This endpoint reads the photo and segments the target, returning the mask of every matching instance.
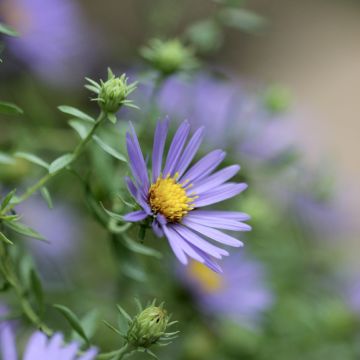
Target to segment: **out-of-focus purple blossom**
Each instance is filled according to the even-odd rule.
[[[17,359],[15,343],[15,338],[13,332],[13,325],[10,321],[1,319],[7,316],[8,312],[8,308],[0,303],[0,359],[7,360],[15,360]]]
[[[245,87],[238,81],[233,81],[208,75],[202,73],[193,78],[191,82],[179,77],[174,77],[167,80],[159,95],[159,105],[162,112],[178,118],[187,118],[198,126],[204,126],[207,132],[205,137],[213,146],[222,146],[226,145],[242,156],[249,156],[253,159],[270,159],[274,158],[284,151],[292,148],[291,137],[291,131],[289,131],[289,122],[267,109],[263,98],[256,92],[252,93],[245,91]]]
[[[189,288],[194,295],[199,307],[204,313],[219,317],[224,317],[234,321],[243,326],[254,327],[261,321],[261,316],[273,303],[273,295],[266,283],[263,265],[258,262],[238,253],[230,256],[223,261],[223,274],[217,274],[212,272],[200,263],[194,262],[184,271],[179,272],[180,277]]]
[[[27,225],[39,232],[50,243],[36,240],[29,240],[26,242],[34,256],[44,277],[48,278],[56,277],[56,273],[61,271],[64,266],[75,262],[77,251],[79,250],[81,242],[83,238],[83,227],[81,219],[74,209],[69,206],[62,203],[55,202],[53,209],[49,209],[44,200],[40,198],[34,197],[18,206],[19,213],[23,216],[22,221]]]
[[[77,83],[84,78],[94,60],[96,52],[89,48],[94,46],[93,35],[85,23],[79,6],[76,1],[70,0],[1,0],[0,7],[2,20],[9,24],[20,33],[19,37],[8,39],[8,45],[13,54],[21,60],[45,81],[57,85],[69,85]]]

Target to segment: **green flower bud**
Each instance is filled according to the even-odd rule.
[[[111,69],[108,69],[108,78],[105,82],[101,80],[99,84],[90,79],[86,79],[91,83],[85,86],[90,90],[98,94],[98,98],[93,99],[98,101],[99,105],[103,111],[109,114],[115,113],[119,110],[121,106],[125,106],[136,107],[131,100],[126,99],[136,88],[136,82],[128,85],[128,79],[124,73],[120,77],[116,77],[112,72]]]
[[[169,317],[166,310],[161,307],[154,306],[150,306],[137,315],[134,319],[130,325],[127,335],[127,339],[130,344],[135,347],[140,347],[147,348],[156,343],[165,333],[169,321]]]
[[[162,41],[157,39],[150,40],[149,47],[141,48],[141,54],[152,66],[164,75],[167,76],[179,71],[188,70],[196,66],[197,62],[193,54],[192,50],[186,47],[177,39],[166,41]]]
[[[291,95],[290,91],[286,88],[279,85],[274,85],[266,91],[264,99],[265,105],[270,112],[275,113],[280,113],[284,112],[288,110],[291,104]]]

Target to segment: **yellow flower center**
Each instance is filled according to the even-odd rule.
[[[155,183],[150,186],[149,195],[149,201],[152,211],[156,214],[160,213],[160,214],[164,215],[169,222],[180,222],[182,219],[193,207],[192,203],[196,197],[189,197],[186,192],[186,182],[182,184],[177,182],[178,174],[173,177],[168,176],[165,178],[159,177]]]
[[[195,261],[191,261],[188,267],[188,272],[190,276],[198,282],[202,289],[204,291],[208,293],[215,293],[219,291],[223,286],[223,278],[218,274],[211,270],[203,264],[199,262]]]

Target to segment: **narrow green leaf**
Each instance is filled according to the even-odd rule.
[[[124,334],[117,329],[115,327],[105,320],[103,320],[103,323],[110,329],[116,333],[121,336],[124,336]]]
[[[117,303],[117,308],[119,312],[123,315],[124,318],[130,322],[132,322],[132,319],[128,313],[118,304]]]
[[[14,37],[19,35],[17,31],[7,25],[4,24],[0,22],[0,33],[10,36],[14,36]]]
[[[78,318],[70,309],[63,305],[57,304],[52,305],[65,317],[74,331],[78,333],[87,344],[89,344],[89,341],[85,332],[81,325],[81,324]]]
[[[44,305],[44,294],[43,289],[40,278],[34,269],[31,269],[30,274],[30,285],[33,293],[36,299],[36,301],[40,310],[40,314],[44,312],[45,303]]]
[[[126,157],[116,150],[107,144],[97,136],[95,135],[94,134],[93,138],[98,145],[106,152],[115,158],[122,161],[127,162]]]
[[[1,205],[0,209],[2,210],[6,208],[7,204],[8,205],[15,194],[16,193],[16,189],[14,189],[8,193],[3,200],[1,204]]]
[[[0,152],[0,163],[3,164],[7,165],[11,165],[15,163],[15,160],[10,156],[4,153]]]
[[[21,223],[17,222],[7,222],[4,224],[12,230],[22,235],[41,240],[45,240],[45,238],[36,231],[25,225]]]
[[[69,125],[78,133],[81,139],[84,139],[87,135],[90,130],[90,127],[86,125],[88,124],[80,120],[76,119],[73,119],[69,121]]]
[[[74,157],[74,155],[70,153],[68,154],[66,154],[58,158],[51,163],[49,167],[49,173],[52,174],[64,168],[69,165],[72,161]]]
[[[111,218],[115,220],[124,222],[123,216],[119,214],[113,212],[105,208],[103,204],[100,201],[100,204],[103,209]]]
[[[23,110],[18,106],[12,103],[8,102],[0,101],[0,113],[8,115],[18,115],[23,114]]]
[[[75,116],[75,117],[91,123],[95,122],[95,118],[94,120],[92,117],[78,109],[70,106],[64,105],[60,106],[58,106],[58,109],[62,112],[69,115]]]
[[[48,163],[43,160],[39,157],[33,154],[25,152],[17,152],[13,155],[16,157],[21,158],[40,166],[45,168],[48,169],[49,165]]]
[[[52,199],[50,193],[46,187],[42,187],[40,190],[42,196],[46,202],[50,210],[51,209],[53,208],[53,204]]]
[[[6,244],[13,245],[13,242],[9,239],[1,232],[0,233],[0,240],[6,243]]]
[[[132,251],[143,255],[155,257],[159,259],[162,258],[162,254],[158,251],[152,248],[146,246],[129,238],[129,237],[125,235],[123,237],[125,241],[125,244],[128,249]]]
[[[219,18],[225,25],[229,26],[245,31],[250,32],[257,31],[263,28],[266,23],[264,18],[253,12],[246,9],[228,7],[223,9],[219,14]]]

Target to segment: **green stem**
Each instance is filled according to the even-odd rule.
[[[60,169],[50,174],[50,173],[47,174],[40,179],[33,185],[26,190],[24,194],[19,197],[16,201],[10,204],[2,211],[1,211],[0,215],[4,215],[14,208],[14,206],[26,200],[33,194],[47,183],[51,179],[59,173],[65,169],[63,168]],[[91,141],[92,137],[101,123],[106,119],[106,115],[102,110],[90,131],[87,135],[76,147],[73,152],[73,157],[69,165],[73,164],[81,154],[89,141]]]
[[[125,344],[121,349],[111,352],[98,355],[97,359],[100,360],[121,360],[127,355],[134,351],[134,347],[133,349],[129,344]]]

